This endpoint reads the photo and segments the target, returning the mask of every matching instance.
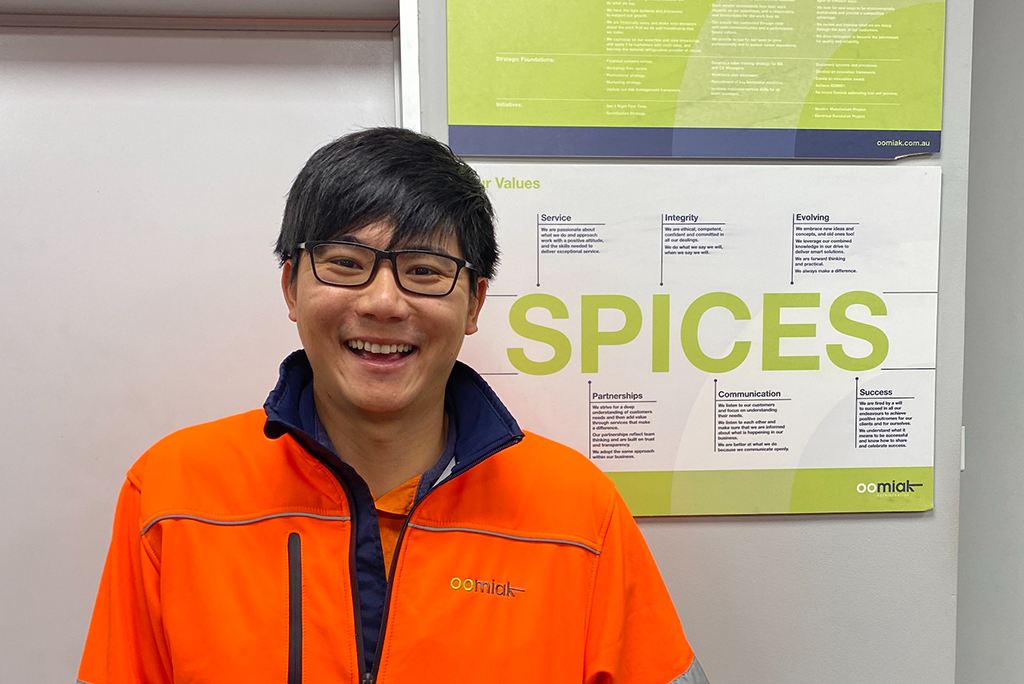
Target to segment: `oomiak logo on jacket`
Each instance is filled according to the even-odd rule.
[[[521,592],[525,593],[525,589],[512,586],[509,582],[499,583],[494,580],[487,581],[468,578],[464,579],[456,577],[451,580],[450,585],[453,590],[460,590],[475,593],[491,594],[499,596],[516,597],[516,592]]]

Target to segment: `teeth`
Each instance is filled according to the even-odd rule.
[[[386,344],[372,343],[360,340],[350,340],[346,343],[349,347],[358,350],[364,350],[374,354],[390,354],[400,352],[408,352],[412,350],[412,345],[406,344]]]

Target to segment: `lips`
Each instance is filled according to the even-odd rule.
[[[363,352],[363,354],[377,355],[408,354],[417,348],[413,345],[402,343],[383,343],[353,339],[346,341],[346,345],[355,352]]]

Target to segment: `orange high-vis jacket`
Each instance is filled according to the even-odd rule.
[[[577,452],[504,423],[512,439],[480,438],[497,400],[471,370],[459,366],[449,384],[449,421],[457,423],[454,457],[416,503],[401,535],[383,597],[362,594],[376,590],[359,557],[377,559],[357,519],[367,516],[350,474],[315,447],[315,439],[271,397],[265,409],[178,431],[155,445],[130,469],[118,503],[112,540],[78,678],[83,684],[363,683],[502,682],[641,683],[706,682],[687,642],[666,589],[636,525],[609,479]],[[374,601],[382,598],[383,614],[370,626]],[[498,443],[504,445],[492,454],[466,452]],[[308,392],[277,392],[300,404]],[[294,377],[282,369],[282,383],[301,384]]]

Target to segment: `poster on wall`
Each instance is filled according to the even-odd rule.
[[[447,0],[449,142],[456,152],[467,155],[508,156],[885,159],[940,151],[945,3],[932,0],[602,0]]]
[[[614,165],[528,164],[475,164],[496,207],[502,262],[488,290],[478,333],[467,339],[460,357],[484,375],[524,428],[576,448],[612,477],[635,515],[682,515],[926,510],[932,508],[940,175],[939,167],[733,166]]]

